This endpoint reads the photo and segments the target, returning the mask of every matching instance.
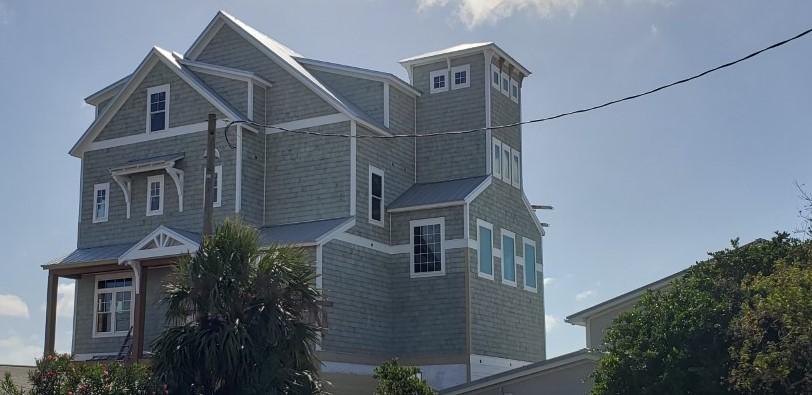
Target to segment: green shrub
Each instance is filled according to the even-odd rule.
[[[388,361],[374,369],[374,378],[379,381],[375,393],[377,395],[432,395],[436,394],[427,383],[427,382],[420,377],[420,368],[409,366],[401,366],[396,358],[395,360]]]

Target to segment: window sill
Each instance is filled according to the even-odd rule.
[[[514,281],[507,280],[503,279],[502,282],[502,284],[510,286],[515,288],[516,286],[517,288],[517,283]]]
[[[103,338],[120,337],[124,337],[127,335],[128,331],[120,331],[122,332],[101,333],[96,333],[94,332],[92,336],[94,338]]]
[[[445,271],[440,272],[417,273],[410,273],[410,277],[413,278],[423,278],[434,277],[445,276]]]
[[[481,272],[478,272],[478,277],[489,280],[493,281],[494,279],[494,275]]]

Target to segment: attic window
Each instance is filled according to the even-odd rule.
[[[452,89],[457,89],[466,88],[470,86],[470,65],[466,64],[467,65],[456,66],[451,68],[452,84]]]
[[[436,93],[448,91],[448,83],[447,79],[448,75],[448,69],[444,69],[440,70],[435,70],[430,73],[430,93]]]
[[[147,91],[148,108],[147,109],[147,128],[148,132],[162,131],[167,129],[168,123],[169,89],[171,87],[168,84],[150,88]]]

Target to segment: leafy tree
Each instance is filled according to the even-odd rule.
[[[769,314],[781,316],[793,328],[804,323],[803,319],[791,320],[784,316],[803,313],[808,318],[812,313],[808,304],[796,304],[797,312],[783,308],[777,300],[804,294],[796,289],[794,294],[771,294],[781,283],[781,274],[786,266],[805,272],[812,270],[812,257],[810,243],[791,238],[784,232],[769,240],[759,240],[741,247],[735,239],[732,247],[712,254],[709,260],[696,265],[667,289],[645,294],[632,311],[620,315],[608,330],[605,338],[607,351],[596,370],[593,394],[658,394],[662,393],[713,394],[758,392],[768,382],[773,393],[792,392],[782,383],[775,383],[775,377],[791,370],[798,378],[807,377],[811,369],[808,363],[799,365],[794,362],[808,354],[799,354],[801,349],[812,346],[811,338],[799,338],[797,343],[765,341],[760,337],[773,328],[757,320]],[[757,383],[745,381],[748,360],[755,369],[770,368]],[[773,365],[764,365],[764,355],[771,355],[776,347],[781,350],[781,364],[776,357]],[[771,311],[754,296],[759,295],[772,295]]]
[[[406,366],[401,366],[396,358],[383,364],[375,368],[373,376],[378,382],[375,394],[378,395],[432,395],[436,394],[427,383],[427,382],[420,377],[420,369],[416,367]]]
[[[315,288],[315,272],[306,261],[301,250],[288,247],[259,248],[257,231],[253,228],[236,222],[226,221],[213,236],[205,239],[201,248],[194,256],[181,259],[165,285],[168,322],[172,324],[153,343],[153,366],[157,374],[168,382],[175,392],[205,394],[309,394],[322,392],[317,374],[317,361],[313,352],[318,330],[319,293]]]

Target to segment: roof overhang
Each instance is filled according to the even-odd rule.
[[[115,96],[118,91],[126,82],[132,75],[128,75],[94,93],[84,99],[86,103],[91,105],[98,106],[102,102]]]
[[[393,74],[351,66],[333,63],[319,60],[297,57],[297,61],[314,69],[331,73],[376,81],[384,83],[390,83],[401,89],[412,96],[421,96],[421,93],[411,85]]]
[[[265,87],[271,87],[272,83],[266,80],[254,73],[249,71],[217,65],[194,61],[184,59],[179,61],[182,65],[186,66],[195,71],[218,76],[226,78],[235,79],[247,82],[252,82]]]
[[[493,51],[495,55],[504,59],[508,63],[512,65],[525,76],[529,76],[533,73],[509,55],[496,44],[492,42],[482,42],[484,43],[464,44],[442,50],[435,51],[412,57],[400,60],[399,62],[407,71],[414,67],[439,61],[452,57],[459,57],[479,53],[483,53],[488,50]]]

